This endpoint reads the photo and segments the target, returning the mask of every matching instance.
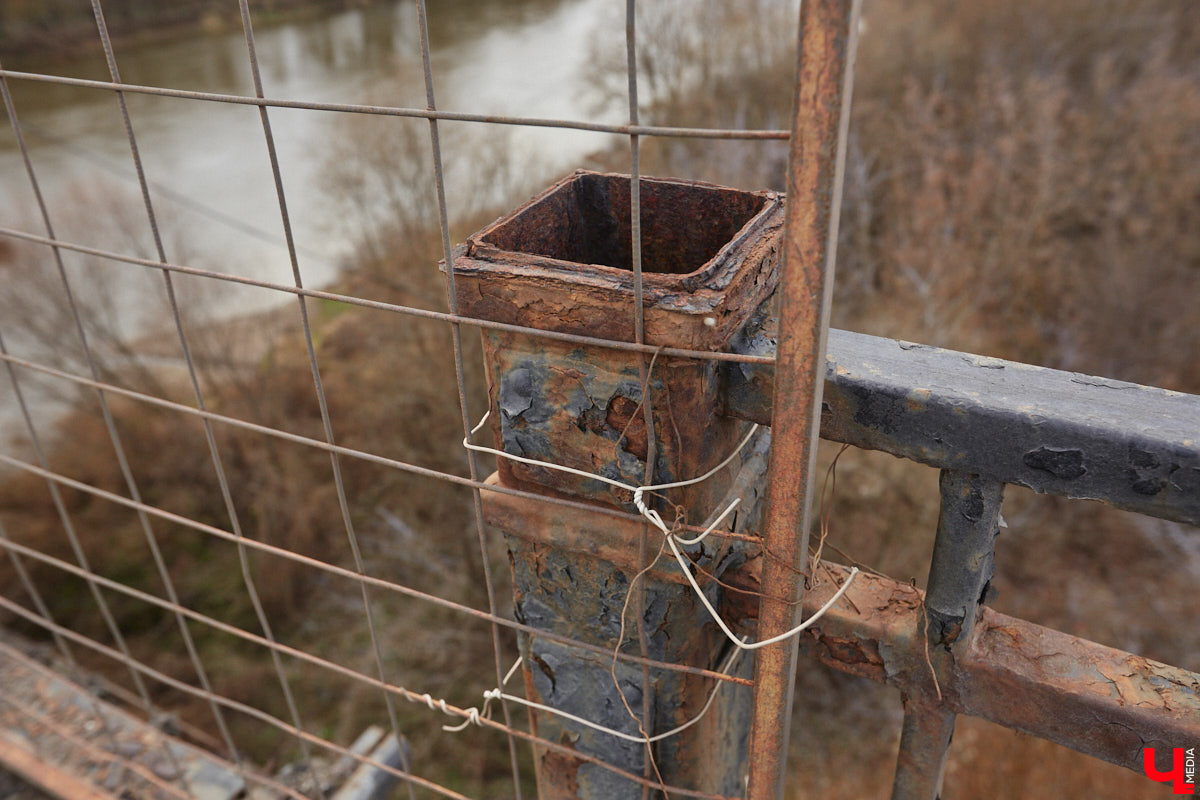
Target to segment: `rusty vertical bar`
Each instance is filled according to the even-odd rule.
[[[766,547],[777,557],[764,561],[763,584],[774,599],[762,600],[758,636],[761,641],[798,625],[802,605],[786,601],[801,599],[804,588],[800,573],[807,565],[809,515],[824,373],[825,347],[832,290],[860,0],[807,0],[801,5],[793,128],[789,160],[785,243],[781,282],[781,309],[768,480],[768,504],[763,533]],[[756,664],[748,792],[750,800],[782,797],[798,645],[794,638],[760,650]]]
[[[943,663],[949,654],[963,652],[968,645],[978,610],[994,572],[994,542],[999,530],[1004,484],[994,479],[959,471],[943,470],[940,477],[941,506],[922,621],[918,636],[926,636],[933,664]],[[933,800],[940,796],[948,750],[957,715],[926,698],[905,695],[905,714],[892,793],[893,800]]]

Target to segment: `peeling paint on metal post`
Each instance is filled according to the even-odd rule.
[[[508,331],[483,330],[494,446],[508,453],[568,467],[636,486],[642,483],[651,451],[659,483],[703,475],[736,449],[751,423],[719,414],[723,381],[715,362],[662,356],[655,359],[651,376],[653,425],[645,423],[637,353],[577,345]],[[633,341],[629,177],[580,171],[568,176],[456,248],[454,265],[460,310],[469,316],[534,328]],[[640,178],[646,343],[671,347],[721,351],[775,290],[783,224],[783,199],[773,192],[744,192],[696,182]],[[507,541],[514,579],[514,614],[526,625],[609,650],[619,644],[622,607],[636,573],[645,523],[586,513],[511,495],[484,492],[484,517]],[[625,704],[639,713],[649,696],[648,734],[669,730],[695,717],[714,687],[711,678],[652,668],[647,686],[641,666],[619,661],[613,681],[610,656],[535,635],[519,636],[527,698],[630,735],[639,731]],[[702,722],[652,746],[658,770],[669,785],[725,795],[742,793],[750,722],[748,688],[727,684]],[[650,659],[709,669],[719,668],[730,647],[672,560],[666,559],[645,576],[644,622]],[[757,526],[767,431],[732,464],[704,483],[663,492],[658,508],[668,521],[681,511],[689,523],[700,523],[735,493],[742,500],[731,526],[740,532]],[[539,793],[542,799],[640,797],[641,787],[592,763],[535,746]],[[633,511],[631,493],[600,481],[500,458],[492,483]],[[644,771],[646,747],[537,711],[532,716],[535,734],[639,775]],[[719,576],[744,562],[748,543],[711,540],[686,548],[701,567]],[[628,618],[621,649],[638,651],[637,624]],[[709,581],[706,596],[720,608],[722,587]],[[745,657],[737,668],[747,678],[752,661]]]
[[[780,320],[766,518],[764,533],[765,545],[778,557],[764,560],[763,583],[784,601],[762,599],[758,636],[760,640],[782,633],[798,624],[801,606],[786,601],[803,596],[803,582],[795,570],[807,567],[809,513],[823,383],[825,342],[832,288],[859,11],[859,0],[805,0],[800,11],[798,72],[788,176],[787,226],[781,292]],[[782,796],[797,656],[795,639],[759,650],[756,662],[748,796],[751,800],[773,800]]]
[[[974,624],[977,608],[983,601],[994,573],[994,543],[1000,530],[1004,485],[992,478],[944,469],[940,476],[941,506],[925,603],[929,619],[927,636],[932,647],[961,650],[959,642],[967,642]]]
[[[994,574],[994,542],[1000,530],[1004,485],[994,479],[943,469],[940,476],[941,507],[928,585],[917,637],[926,637],[934,668],[944,672],[950,654],[960,655],[968,648],[976,617]],[[892,793],[893,800],[935,800],[940,795],[949,745],[953,734],[956,714],[942,705],[904,695],[905,714]]]

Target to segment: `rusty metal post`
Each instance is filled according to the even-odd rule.
[[[724,381],[714,361],[659,356],[644,385],[637,353],[585,347],[514,331],[489,329],[482,332],[493,440],[504,453],[579,470],[576,474],[500,457],[493,484],[633,511],[631,491],[589,477],[597,474],[632,487],[642,485],[651,459],[658,482],[703,476],[739,448],[750,423],[718,415]],[[625,603],[639,573],[644,523],[487,491],[483,498],[485,520],[505,537],[512,566],[516,618],[547,635],[521,633],[526,698],[636,738],[645,707],[647,734],[663,733],[697,717],[714,687],[712,678],[621,661],[613,668],[612,650],[639,651],[637,603]],[[630,313],[635,294],[630,177],[578,171],[470,238],[454,256],[459,309],[474,317],[536,328],[629,341],[637,337]],[[645,340],[652,345],[722,351],[770,297],[776,286],[784,217],[783,200],[773,192],[746,192],[697,183],[641,177],[637,182],[641,207]],[[535,746],[539,796],[545,800],[640,797],[648,747],[540,710],[531,715],[534,733],[558,747]],[[744,784],[750,701],[745,687],[730,685],[699,723],[653,744],[654,774],[677,788],[723,795],[740,794]],[[668,559],[638,579],[646,594],[642,621],[650,659],[709,670],[720,667],[730,647],[674,562]],[[740,459],[703,483],[664,491],[663,515],[699,522],[738,495],[736,531],[757,525],[757,486],[765,470],[765,431]],[[744,561],[746,544],[708,542],[688,546],[699,567],[718,576]],[[720,607],[723,588],[709,580],[704,591]],[[652,424],[647,424],[642,402],[647,393],[654,396]],[[747,683],[752,660],[745,657],[737,666]]]
[[[763,584],[769,594],[785,599],[762,601],[758,635],[760,641],[788,630],[798,624],[802,606],[785,601],[799,599],[805,590],[799,571],[807,567],[808,527],[824,373],[825,345],[832,288],[860,4],[858,0],[806,0],[801,6],[794,120],[789,162],[784,261],[780,292],[782,296],[764,542],[776,557],[764,560]],[[782,797],[797,655],[795,639],[761,649],[756,664],[748,798],[755,800]]]
[[[968,648],[976,616],[994,572],[994,541],[999,532],[1004,485],[992,478],[944,469],[940,477],[941,507],[922,621],[916,637],[927,639],[933,665],[943,664],[950,653],[959,655]],[[957,715],[929,698],[904,694],[905,714],[892,793],[893,800],[933,800],[940,796],[947,754]]]

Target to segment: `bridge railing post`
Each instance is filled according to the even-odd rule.
[[[545,497],[485,491],[485,519],[505,536],[511,558],[517,620],[549,635],[521,635],[526,698],[627,735],[623,739],[554,714],[534,711],[531,721],[539,738],[565,747],[534,747],[541,798],[641,797],[640,777],[702,792],[734,796],[744,791],[746,739],[749,732],[748,657],[732,670],[741,683],[724,686],[701,722],[648,746],[637,737],[662,734],[696,717],[721,681],[709,675],[645,665],[646,660],[713,671],[722,668],[731,647],[669,553],[652,566],[640,559],[662,553],[662,534],[635,514],[636,510],[630,488],[643,485],[647,457],[654,452],[654,483],[671,483],[702,476],[734,453],[733,461],[702,483],[648,492],[645,499],[668,522],[703,523],[735,488],[743,503],[722,527],[742,531],[755,524],[767,433],[740,449],[751,424],[719,414],[724,379],[715,360],[581,345],[571,335],[634,342],[629,236],[630,181],[627,176],[577,172],[471,238],[457,250],[454,265],[461,314],[567,336],[553,339],[526,330],[483,329],[492,440],[502,455],[492,484]],[[646,341],[650,346],[721,352],[774,292],[782,226],[782,198],[772,192],[744,192],[694,182],[640,179]],[[715,537],[686,548],[709,601],[719,607],[724,590],[716,578],[745,559],[745,542]],[[634,602],[625,603],[631,592],[644,592],[641,640]],[[639,378],[639,355],[651,361],[646,385]],[[650,432],[643,416],[644,402],[652,408]],[[612,658],[617,649],[643,661]],[[603,769],[596,758],[624,772]]]

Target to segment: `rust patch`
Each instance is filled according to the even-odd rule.
[[[460,313],[478,318],[627,341],[634,339],[632,312],[632,274],[629,268],[629,177],[580,171],[563,179],[505,217],[471,237],[456,251],[454,265]],[[703,183],[641,177],[646,342],[693,349],[719,349],[775,289],[783,222],[782,197],[772,192],[747,192]]]
[[[877,649],[871,642],[861,640],[853,636],[821,635],[819,628],[813,628],[810,637],[818,648],[817,657],[825,664],[834,666],[843,671],[869,678],[882,682],[886,681],[886,672],[884,662]]]
[[[556,751],[542,751],[539,790],[539,796],[545,800],[577,800],[580,796],[578,772],[584,761]],[[562,744],[572,748],[572,743],[568,741],[568,737],[564,734]]]
[[[644,462],[648,451],[648,439],[645,423],[641,413],[641,405],[626,396],[618,394],[611,399],[606,410],[605,423],[612,431],[623,432],[624,448]]]

